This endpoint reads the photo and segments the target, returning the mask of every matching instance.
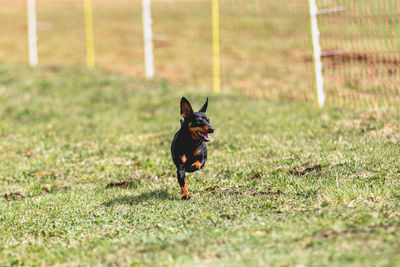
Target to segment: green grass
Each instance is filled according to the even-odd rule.
[[[400,136],[399,114],[381,111],[350,111],[335,109],[321,109],[305,104],[281,104],[248,98],[233,93],[216,96],[206,91],[187,87],[174,87],[163,81],[148,82],[97,71],[89,73],[81,69],[48,67],[31,70],[23,67],[0,65],[0,265],[150,265],[163,266],[193,265],[230,266],[257,265],[290,266],[303,264],[309,266],[391,266],[400,264],[400,242],[398,236],[400,212],[399,150]],[[209,159],[204,170],[188,176],[188,187],[193,196],[190,201],[182,201],[169,151],[171,139],[179,126],[179,100],[182,95],[188,97],[195,108],[199,108],[206,96],[210,97],[208,114],[216,130],[209,145]],[[127,187],[109,186],[117,181],[127,181]]]

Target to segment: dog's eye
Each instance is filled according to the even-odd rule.
[[[210,119],[209,118],[205,119],[208,121],[206,122],[210,122]]]

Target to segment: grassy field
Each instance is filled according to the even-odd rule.
[[[274,266],[392,266],[400,264],[400,242],[398,236],[400,224],[400,164],[400,126],[398,113],[369,111],[359,112],[334,109],[320,109],[304,104],[281,104],[248,98],[230,92],[217,96],[206,91],[174,86],[162,81],[149,82],[99,71],[89,73],[79,68],[44,67],[32,71],[24,67],[1,64],[0,69],[0,265],[137,265],[176,266],[180,265],[241,266],[267,265]],[[208,115],[216,129],[209,146],[209,158],[205,170],[189,175],[188,187],[193,196],[190,201],[182,201],[169,151],[171,139],[179,126],[179,100],[182,95],[188,97],[195,108],[199,108],[206,96],[210,97]]]

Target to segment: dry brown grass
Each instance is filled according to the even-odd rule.
[[[313,94],[311,71],[311,63],[304,60],[310,53],[307,35],[307,22],[303,13],[304,6],[289,6],[289,1],[284,4],[273,1],[257,1],[221,0],[221,55],[223,90],[238,90],[253,96],[280,99],[312,100]],[[175,84],[187,84],[212,89],[212,50],[211,5],[209,0],[200,1],[154,1],[152,8],[156,75]],[[93,5],[96,58],[96,66],[112,71],[139,77],[144,76],[141,6],[140,1],[120,0],[116,1],[94,0]],[[39,0],[38,5],[38,17],[39,63],[47,65],[72,65],[85,66],[85,38],[82,0],[55,1],[51,0]],[[0,4],[4,7],[0,12],[0,35],[0,61],[27,64],[26,11],[25,0],[12,1],[0,0]]]
[[[306,1],[242,0],[220,0],[221,70],[222,86],[225,91],[235,90],[254,97],[260,97],[283,101],[293,100],[315,102],[314,94],[311,55],[311,47],[308,31],[308,14]],[[211,0],[155,0],[152,6],[156,76],[177,85],[188,85],[209,89],[213,88],[212,69],[213,65],[212,52]],[[141,1],[116,0],[118,1],[94,0],[93,5],[96,60],[96,66],[111,71],[137,77],[144,77]],[[38,17],[39,59],[41,65],[85,65],[85,39],[83,11],[83,0],[38,0]],[[394,106],[398,105],[398,95],[395,78],[374,79],[364,78],[365,66],[357,61],[350,64],[332,62],[328,60],[323,61],[327,104],[336,106],[357,107]],[[0,0],[1,7],[0,14],[0,61],[26,64],[28,56],[26,32],[26,10],[25,0]],[[332,49],[337,42],[322,35],[321,44],[323,49]],[[321,31],[330,34],[333,26],[327,22],[326,17],[321,17]],[[373,67],[376,73],[384,73],[386,66],[378,65]],[[368,40],[356,40],[357,44],[368,43]]]

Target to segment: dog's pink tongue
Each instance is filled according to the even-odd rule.
[[[209,135],[210,134],[206,133],[205,137],[208,141],[210,139]]]

